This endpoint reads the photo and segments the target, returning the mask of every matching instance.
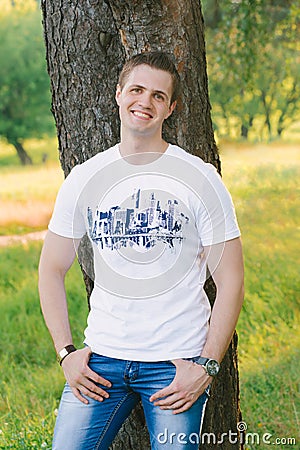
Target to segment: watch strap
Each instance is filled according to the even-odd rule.
[[[64,359],[71,353],[77,350],[73,344],[71,344],[66,346],[61,350],[59,351],[57,355],[57,359],[60,365],[61,365]]]
[[[210,358],[203,357],[199,356],[201,357],[197,358],[196,362],[195,360],[196,364],[197,364],[205,366],[207,362],[208,362]]]

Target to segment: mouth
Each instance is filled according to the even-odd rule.
[[[131,113],[136,117],[148,120],[148,119],[152,119],[154,117],[151,114],[140,111],[135,110],[131,110]]]

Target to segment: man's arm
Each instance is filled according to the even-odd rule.
[[[76,249],[75,245],[79,245],[73,239],[65,238],[48,231],[45,240],[41,255],[39,267],[39,289],[42,312],[47,326],[52,337],[56,351],[58,352],[68,345],[73,344],[69,321],[66,294],[64,281],[66,274],[70,268],[76,256]],[[111,386],[109,382],[92,371],[88,366],[89,358],[92,351],[87,347],[70,354],[63,360],[62,365],[66,379],[71,387],[75,396],[84,403],[88,403],[87,399],[82,394],[100,401],[105,397],[109,397],[107,393],[94,383],[99,383],[107,387]]]
[[[235,329],[242,305],[244,296],[244,267],[243,262],[242,247],[240,237],[221,244],[205,248],[204,250],[207,261],[208,267],[216,285],[217,291],[216,297],[212,312],[207,340],[202,352],[201,356],[211,358],[221,362],[230,342]]]
[[[242,305],[244,293],[244,276],[241,240],[237,238],[224,243],[205,248],[204,250],[207,263],[216,285],[217,289],[216,297],[212,312],[207,340],[202,352],[201,356],[221,361],[228,347],[234,331]],[[155,405],[159,406],[163,409],[173,409],[175,414],[185,411],[190,408],[211,382],[212,378],[208,375],[203,367],[193,363],[180,359],[172,361],[176,367],[176,374],[174,380],[170,385],[154,394],[150,399]]]

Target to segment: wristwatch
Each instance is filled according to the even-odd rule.
[[[61,365],[64,359],[71,353],[77,350],[73,344],[65,346],[62,350],[60,350],[57,354],[57,360],[59,363]]]
[[[216,360],[208,358],[203,357],[199,357],[198,359],[194,361],[197,364],[203,366],[206,371],[208,375],[213,377],[217,375],[220,369],[220,364]]]

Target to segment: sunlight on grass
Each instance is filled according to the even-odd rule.
[[[43,164],[44,161],[47,164],[58,164],[58,145],[56,137],[48,137],[44,139],[28,139],[24,142],[24,146],[26,151],[32,159],[34,166],[38,166]],[[20,165],[20,161],[18,157],[15,149],[12,145],[7,143],[5,140],[0,138],[0,168],[1,174],[4,170],[10,171],[12,167],[13,167],[22,171],[22,166]]]
[[[58,162],[49,161],[44,164],[23,167],[19,165],[8,166],[3,163],[3,149],[0,145],[2,149],[2,155],[0,151],[0,235],[21,234],[32,231],[45,229],[49,221],[54,204],[56,194],[64,178]],[[52,141],[44,143],[33,141],[32,146],[39,146],[40,151],[46,145],[51,148],[51,156],[54,152],[54,145]],[[6,152],[9,151],[5,146]]]

